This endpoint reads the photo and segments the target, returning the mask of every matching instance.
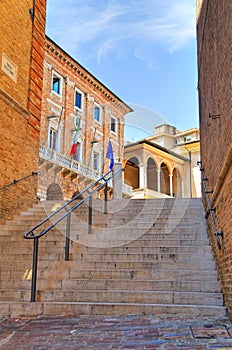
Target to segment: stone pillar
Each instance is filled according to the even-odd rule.
[[[161,188],[160,190],[160,178],[161,170],[159,169],[157,169],[157,192],[160,192]]]
[[[122,172],[121,172],[113,178],[113,198],[116,199],[121,199],[122,197]],[[119,162],[115,162],[114,164],[113,173],[115,173],[121,169],[122,169],[122,164]]]
[[[181,197],[184,198],[184,183],[182,179],[181,184]]]
[[[146,175],[144,163],[140,163],[139,166],[139,188],[145,188],[146,186]]]
[[[173,196],[173,185],[172,181],[173,177],[173,174],[169,174],[170,180],[170,196]]]

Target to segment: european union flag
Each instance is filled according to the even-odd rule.
[[[110,159],[110,161],[109,170],[112,170],[114,165],[114,157],[112,145],[111,140],[109,140],[108,148],[106,156],[106,158]]]

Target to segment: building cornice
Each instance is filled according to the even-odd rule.
[[[91,85],[101,92],[110,102],[112,102],[126,114],[133,111],[131,107],[125,103],[117,96],[97,79],[72,57],[60,47],[51,39],[46,35],[45,46],[45,50],[49,51],[61,61],[68,65],[73,71],[87,81]]]
[[[147,145],[153,148],[163,152],[169,155],[177,158],[183,161],[189,161],[189,159],[178,154],[164,147],[149,141],[145,139],[134,143],[128,144],[124,146],[124,149],[127,149],[131,147],[143,145]]]

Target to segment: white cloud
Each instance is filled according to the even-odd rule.
[[[147,59],[148,50],[158,44],[171,52],[181,49],[191,40],[195,37],[195,0],[107,0],[65,0],[47,0],[48,7],[47,20],[48,35],[50,36],[72,54],[77,51],[79,57],[85,55],[95,56],[99,62],[110,53],[117,55],[123,51],[124,55],[134,53],[136,57],[149,63]]]

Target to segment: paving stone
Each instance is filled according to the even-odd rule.
[[[173,317],[139,316],[117,316],[115,317],[103,316],[59,317],[16,318],[18,319],[7,318],[0,320],[0,350],[64,350],[93,349],[97,350],[114,349],[137,349],[159,349],[172,350],[176,349],[187,350],[214,350],[232,349],[232,339],[230,331],[232,325],[229,319],[195,318]]]

